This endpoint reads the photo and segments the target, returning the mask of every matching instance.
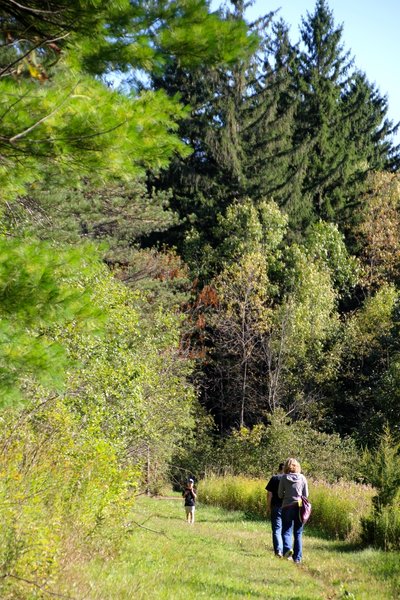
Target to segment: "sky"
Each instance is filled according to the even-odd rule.
[[[400,0],[328,0],[328,6],[333,13],[335,24],[343,24],[343,35],[342,40],[345,52],[349,50],[355,60],[354,66],[365,73],[369,81],[377,86],[381,95],[388,95],[388,116],[395,123],[400,122]],[[307,12],[312,14],[315,8],[316,0],[255,0],[254,4],[246,11],[246,18],[249,20],[273,10],[280,8],[279,14],[290,27],[290,38],[293,43],[299,41],[299,28],[302,16],[306,17]],[[396,143],[400,143],[400,132],[396,139]]]

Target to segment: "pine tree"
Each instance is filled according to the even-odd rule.
[[[295,120],[298,97],[294,82],[297,65],[296,49],[290,43],[287,25],[281,20],[272,26],[272,35],[263,32],[262,54],[254,59],[259,61],[253,69],[253,79],[249,82],[250,96],[244,98],[243,112],[249,123],[243,134],[246,153],[245,166],[247,177],[246,193],[257,203],[265,198],[274,199],[289,215],[295,198],[299,195],[303,178],[302,165],[308,147],[304,143],[294,144]]]
[[[171,96],[180,90],[184,103],[192,107],[190,117],[180,122],[180,136],[189,141],[194,150],[190,157],[176,157],[168,171],[161,174],[156,183],[160,187],[173,189],[172,206],[181,214],[182,224],[173,240],[184,254],[185,258],[201,278],[207,280],[220,269],[224,256],[221,250],[230,232],[222,227],[228,208],[237,202],[246,203],[249,197],[256,207],[266,199],[273,198],[284,207],[299,188],[301,180],[301,157],[305,145],[293,149],[292,138],[294,127],[295,102],[292,70],[294,66],[294,51],[289,42],[286,28],[282,22],[274,28],[273,36],[268,32],[272,14],[267,14],[252,24],[252,31],[259,37],[259,45],[248,56],[225,68],[194,70],[182,69],[177,64],[169,66],[162,78],[153,78],[154,87],[166,89]],[[246,6],[241,2],[235,2],[235,11],[229,15],[231,19],[241,20]]]
[[[308,157],[304,165],[305,175],[302,190],[302,201],[311,202],[313,212],[308,221],[318,218],[339,221],[349,217],[352,205],[369,170],[390,166],[395,168],[399,160],[399,149],[393,146],[390,137],[394,130],[393,124],[386,118],[387,102],[367,80],[365,76],[352,69],[353,63],[349,52],[345,52],[342,42],[343,25],[335,26],[333,14],[325,0],[317,0],[315,12],[302,21],[301,40],[304,47],[299,56],[299,77],[297,83],[300,102],[296,117],[297,122],[295,143],[309,141]],[[302,214],[300,206],[297,214]]]
[[[206,0],[132,2],[126,0],[104,3],[95,12],[91,0],[81,0],[69,3],[64,0],[50,0],[42,11],[40,2],[33,0],[28,5],[5,1],[0,8],[0,111],[2,118],[0,129],[0,186],[3,197],[9,199],[24,191],[25,185],[40,178],[49,165],[67,173],[69,179],[97,175],[105,179],[135,176],[146,169],[164,168],[175,153],[189,154],[187,144],[175,136],[176,120],[183,118],[185,111],[177,98],[168,98],[163,91],[138,93],[135,86],[128,96],[108,88],[103,82],[110,72],[129,73],[132,78],[139,73],[160,72],[172,59],[183,65],[189,65],[229,63],[246,51],[247,29],[243,20],[233,23],[210,11]]]

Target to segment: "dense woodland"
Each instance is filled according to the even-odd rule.
[[[4,598],[21,597],[27,588],[39,595],[76,549],[117,538],[136,495],[142,490],[157,491],[166,481],[181,482],[189,473],[199,478],[207,471],[264,476],[286,452],[300,457],[308,473],[332,481],[345,478],[372,483],[382,490],[375,510],[394,505],[400,489],[400,302],[400,146],[395,144],[398,125],[388,118],[387,97],[360,71],[343,43],[343,32],[326,0],[317,0],[314,11],[303,16],[299,39],[293,39],[272,4],[266,16],[249,23],[243,0],[212,13],[207,0],[23,0],[5,0],[0,7],[0,439],[1,573]]]

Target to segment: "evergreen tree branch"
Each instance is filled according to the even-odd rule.
[[[23,137],[29,133],[56,113],[65,103],[72,95],[74,91],[79,84],[79,81],[67,95],[60,103],[59,105],[54,108],[51,112],[40,119],[32,125],[23,131],[15,135],[8,140],[12,145],[17,140]]]
[[[54,15],[54,11],[49,10],[38,9],[31,7],[26,6],[19,3],[14,0],[8,0],[10,4],[11,4],[26,12],[34,14],[47,14]],[[60,13],[63,11],[55,11],[56,13]]]

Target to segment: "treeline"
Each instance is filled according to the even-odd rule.
[[[71,2],[31,0],[25,3],[3,2],[0,11],[0,184],[1,193],[0,274],[1,527],[0,576],[3,597],[40,597],[69,590],[68,565],[98,550],[111,551],[126,527],[136,492],[157,491],[166,480],[181,481],[189,472],[199,477],[209,470],[259,475],[275,466],[276,454],[291,448],[319,477],[368,477],[359,458],[361,446],[368,445],[373,458],[384,430],[388,457],[372,484],[391,469],[390,489],[381,506],[392,506],[399,483],[396,478],[398,405],[398,281],[400,264],[399,153],[392,136],[396,128],[387,117],[387,100],[353,65],[326,1],[320,0],[302,23],[301,44],[291,43],[287,26],[272,13],[251,24],[246,23],[244,2],[234,1],[231,9],[212,13],[206,1]]]
[[[161,175],[148,177],[149,189],[171,193],[169,205],[181,220],[162,233],[145,235],[143,244],[173,244],[188,265],[198,292],[190,308],[190,327],[185,338],[189,347],[202,358],[197,364],[202,403],[213,416],[220,432],[265,422],[265,415],[281,408],[294,419],[306,418],[325,431],[354,436],[360,444],[375,444],[386,423],[394,427],[399,421],[398,401],[398,333],[397,326],[399,263],[399,183],[400,149],[393,140],[398,127],[387,118],[387,100],[357,67],[343,45],[342,32],[325,0],[317,0],[314,12],[303,17],[299,40],[291,41],[287,25],[271,13],[249,25],[260,44],[232,66],[194,68],[176,61],[151,81],[151,88],[167,90],[171,97],[178,93],[192,111],[180,123],[180,134],[194,149],[188,157],[175,157]],[[234,24],[244,17],[246,4],[238,0],[226,15]]]

